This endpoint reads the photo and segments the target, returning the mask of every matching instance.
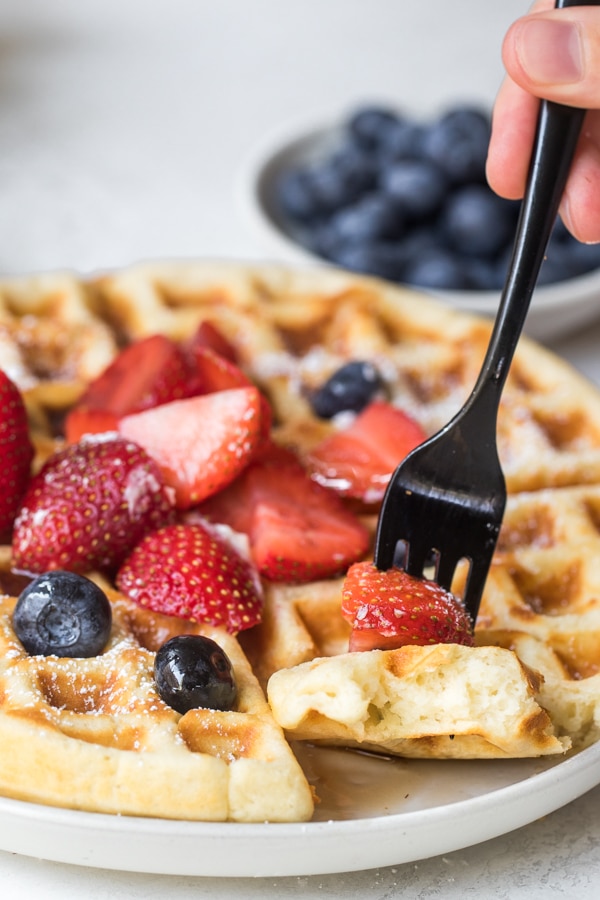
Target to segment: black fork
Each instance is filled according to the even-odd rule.
[[[585,111],[546,101],[541,103],[525,195],[522,203],[511,261],[488,349],[474,389],[463,407],[442,430],[411,452],[394,472],[384,497],[378,525],[374,561],[381,570],[400,564],[409,574],[420,576],[429,565],[434,567],[434,580],[449,590],[458,563],[464,559],[469,565],[463,600],[474,623],[504,514],[506,499],[505,481],[498,455],[496,439],[498,409],[504,384],[524,323],[571,164]],[[576,3],[558,0],[557,7],[599,4],[580,0]]]

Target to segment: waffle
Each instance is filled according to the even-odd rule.
[[[296,821],[311,818],[314,799],[301,769],[269,709],[261,689],[237,641],[223,630],[207,629],[174,618],[150,613],[108,588],[113,618],[112,634],[102,655],[87,659],[65,659],[52,656],[28,656],[14,634],[10,620],[16,599],[9,596],[0,597],[0,737],[3,747],[0,768],[0,793],[13,798],[108,813],[217,821]],[[164,703],[156,691],[153,674],[155,652],[165,641],[183,632],[208,635],[225,650],[234,667],[239,697],[234,711],[194,709],[181,716]],[[4,572],[10,567],[4,552]]]
[[[459,739],[452,712],[425,733],[349,734],[346,724],[327,717],[311,735],[286,722],[272,691],[292,678],[296,700],[304,694],[302,673],[320,671],[335,682],[337,670],[349,677],[348,627],[339,614],[341,579],[300,585],[266,584],[263,624],[238,636],[217,635],[243,680],[242,707],[234,713],[191,712],[182,717],[157,702],[147,676],[157,642],[197,626],[147,614],[112,592],[115,628],[109,649],[99,659],[70,662],[26,658],[8,625],[15,590],[6,571],[3,617],[2,677],[15,679],[0,711],[0,729],[15,753],[6,755],[0,791],[20,798],[89,809],[147,815],[244,821],[310,818],[312,795],[280,730],[289,727],[288,737],[360,745],[410,756],[497,756],[560,753],[596,740],[600,688],[598,670],[596,547],[600,525],[600,395],[570,367],[524,337],[520,343],[503,396],[499,418],[499,450],[510,494],[506,519],[478,621],[477,648],[414,652],[409,666],[404,650],[360,655],[359,666],[372,666],[376,692],[391,671],[401,686],[408,684],[421,664],[424,672],[488,673],[483,702]],[[24,392],[39,463],[61,442],[61,419],[87,385],[125,343],[159,331],[182,340],[203,320],[213,321],[237,349],[241,365],[268,395],[274,410],[276,440],[306,453],[337,425],[315,417],[306,396],[348,359],[372,360],[382,374],[387,394],[430,433],[446,423],[470,393],[488,342],[490,323],[449,309],[411,291],[331,270],[293,270],[276,266],[182,261],[140,264],[123,271],[85,278],[63,273],[0,282],[0,364]],[[495,698],[491,672],[507,674],[518,708],[490,722],[489,709]],[[56,746],[54,775],[32,781],[41,744]],[[107,705],[114,672],[126,673],[114,708]],[[86,708],[73,685],[82,684],[99,705]],[[211,794],[199,772],[217,772]],[[271,683],[274,722],[262,692]],[[376,509],[364,510],[365,522],[374,525]],[[377,703],[366,707],[376,719]]]
[[[464,647],[456,644],[439,644],[431,646],[407,646],[388,651],[376,650],[321,658],[275,672],[268,683],[268,696],[275,716],[291,738],[409,757],[477,759],[539,756],[561,753],[571,747],[569,738],[557,738],[550,716],[535,700],[542,680],[534,671],[527,670],[514,652],[499,646]]]
[[[531,684],[536,702],[550,715],[556,739],[579,750],[600,738],[600,485],[584,485],[510,494],[494,560],[487,580],[475,633],[478,655],[494,647],[515,653],[528,671],[542,676]],[[452,709],[452,745],[439,739],[440,720],[447,730],[447,718],[427,723],[427,740],[421,739],[422,716],[410,736],[402,731],[411,719],[389,722],[388,711],[402,690],[388,673],[398,668],[398,657],[411,652],[412,681],[438,677],[448,663],[419,648],[382,652],[369,675],[354,673],[357,654],[347,654],[349,627],[340,615],[342,579],[321,586],[291,586],[268,594],[264,621],[256,632],[245,639],[257,643],[249,648],[251,658],[255,654],[257,675],[268,684],[269,698],[276,717],[294,739],[369,746],[404,756],[461,756],[528,755],[507,749],[507,737],[519,740],[518,729],[509,729],[493,716],[498,709],[498,685],[508,683],[512,664],[503,657],[495,659],[495,678],[487,678],[485,667],[465,678],[475,687],[468,695],[452,694],[452,700],[462,699],[462,708],[447,700],[441,709]],[[361,694],[362,702],[333,709],[324,698],[344,695],[341,686],[350,682]],[[458,571],[452,590],[460,597],[464,584],[464,571]],[[487,747],[476,746],[471,730],[474,722]],[[485,707],[486,700],[492,721],[474,715],[473,709]],[[538,718],[543,744],[548,725]],[[412,689],[403,672],[402,693]],[[456,648],[456,652],[469,659],[473,651]],[[538,756],[536,736],[529,747]],[[422,708],[422,698],[415,697],[414,707]],[[438,739],[432,750],[431,738]]]
[[[57,427],[61,413],[73,403],[89,379],[103,367],[123,343],[160,331],[178,339],[190,334],[201,320],[213,321],[236,346],[243,366],[271,398],[277,420],[277,439],[309,450],[335,426],[314,417],[306,393],[349,359],[370,359],[379,367],[391,398],[431,433],[445,424],[471,391],[489,338],[489,322],[447,308],[410,290],[330,270],[293,270],[277,266],[212,263],[175,262],[158,264],[147,263],[87,280],[60,273],[0,282],[0,364],[25,393],[39,434]],[[600,395],[590,384],[552,354],[523,337],[505,387],[499,419],[499,452],[510,492],[525,491],[546,487],[600,482]]]

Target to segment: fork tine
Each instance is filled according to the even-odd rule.
[[[475,623],[491,562],[493,551],[490,551],[486,559],[482,556],[479,560],[473,560],[472,559],[463,597],[463,603]]]
[[[459,560],[454,558],[454,556],[445,552],[439,556],[435,574],[435,580],[443,587],[447,590],[450,590],[454,574]]]
[[[405,567],[408,574],[419,577],[422,575],[430,556],[430,549],[423,543],[412,540],[407,542],[407,551]]]
[[[379,569],[385,570],[391,568],[396,562],[396,552],[398,543],[408,537],[405,526],[404,505],[402,501],[409,502],[407,497],[396,496],[397,493],[403,493],[395,491],[396,483],[396,473],[394,473],[384,496],[379,517],[374,558],[375,564]],[[410,554],[408,544],[404,549],[404,559],[402,563],[405,568]]]

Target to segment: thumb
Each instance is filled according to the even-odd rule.
[[[503,61],[511,78],[529,93],[551,100],[590,109],[600,108],[600,7],[577,7],[560,10],[549,10],[528,15],[516,21],[507,32],[502,49]]]

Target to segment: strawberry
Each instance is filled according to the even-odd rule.
[[[27,415],[23,400],[17,387],[4,371],[0,370],[0,535],[6,533],[11,527],[28,482],[34,451],[29,435]]]
[[[65,437],[68,443],[77,443],[84,435],[112,432],[117,432],[118,418],[113,412],[100,409],[92,409],[82,406],[77,406],[70,410],[65,420]]]
[[[188,396],[189,369],[187,356],[180,346],[165,335],[156,334],[138,340],[125,347],[99,376],[89,384],[78,404],[84,408],[105,410],[119,417]]]
[[[206,393],[251,385],[251,381],[234,362],[209,347],[203,346],[195,346],[191,352],[191,364],[197,384],[196,393]]]
[[[408,644],[425,645],[440,643],[455,643],[473,646],[473,634],[471,621],[462,603],[452,594],[433,581],[414,577],[397,567],[386,571],[377,569],[372,562],[359,562],[349,568],[344,582],[342,598],[342,615],[352,626],[349,650],[391,649]]]
[[[88,437],[52,455],[29,483],[14,526],[12,549],[15,569],[36,573],[56,569],[84,572],[95,569],[111,573],[147,531],[155,529],[173,520],[174,512],[171,495],[164,483],[157,465],[141,448],[119,436]]]
[[[260,621],[262,606],[262,594],[259,580],[251,564],[238,553],[228,542],[201,524],[175,524],[158,530],[144,537],[134,549],[117,574],[116,583],[120,590],[140,605],[161,613],[215,626],[224,626],[231,634],[251,627]]]
[[[261,398],[257,388],[250,386],[207,394],[169,403],[122,418],[119,422],[119,432],[125,437],[138,443],[155,459],[167,484],[174,488],[177,508],[185,510],[224,488],[245,468],[262,437],[261,426]]]
[[[197,347],[205,347],[209,348],[233,363],[237,363],[237,353],[235,348],[215,324],[205,319],[198,326],[195,332],[185,346],[193,351]]]
[[[366,503],[375,503],[381,500],[392,472],[407,454],[425,439],[426,435],[420,425],[401,410],[384,401],[374,401],[356,416],[348,428],[333,433],[327,437],[309,453],[306,461],[308,470],[317,482],[331,488],[341,495],[360,500]]]
[[[190,367],[193,373],[191,377],[190,394],[205,394],[242,387],[252,386],[252,382],[231,359],[217,352],[209,346],[197,345],[191,350]],[[262,437],[261,444],[269,440],[272,421],[272,409],[266,396],[262,392],[260,396],[261,408],[261,429]]]
[[[369,547],[369,531],[342,503],[336,495],[311,480],[296,457],[291,452],[273,446],[262,458],[251,463],[238,479],[226,490],[210,499],[200,507],[201,513],[214,522],[221,522],[249,536],[252,557],[261,575],[273,581],[302,582],[339,575],[353,562],[362,557]]]

